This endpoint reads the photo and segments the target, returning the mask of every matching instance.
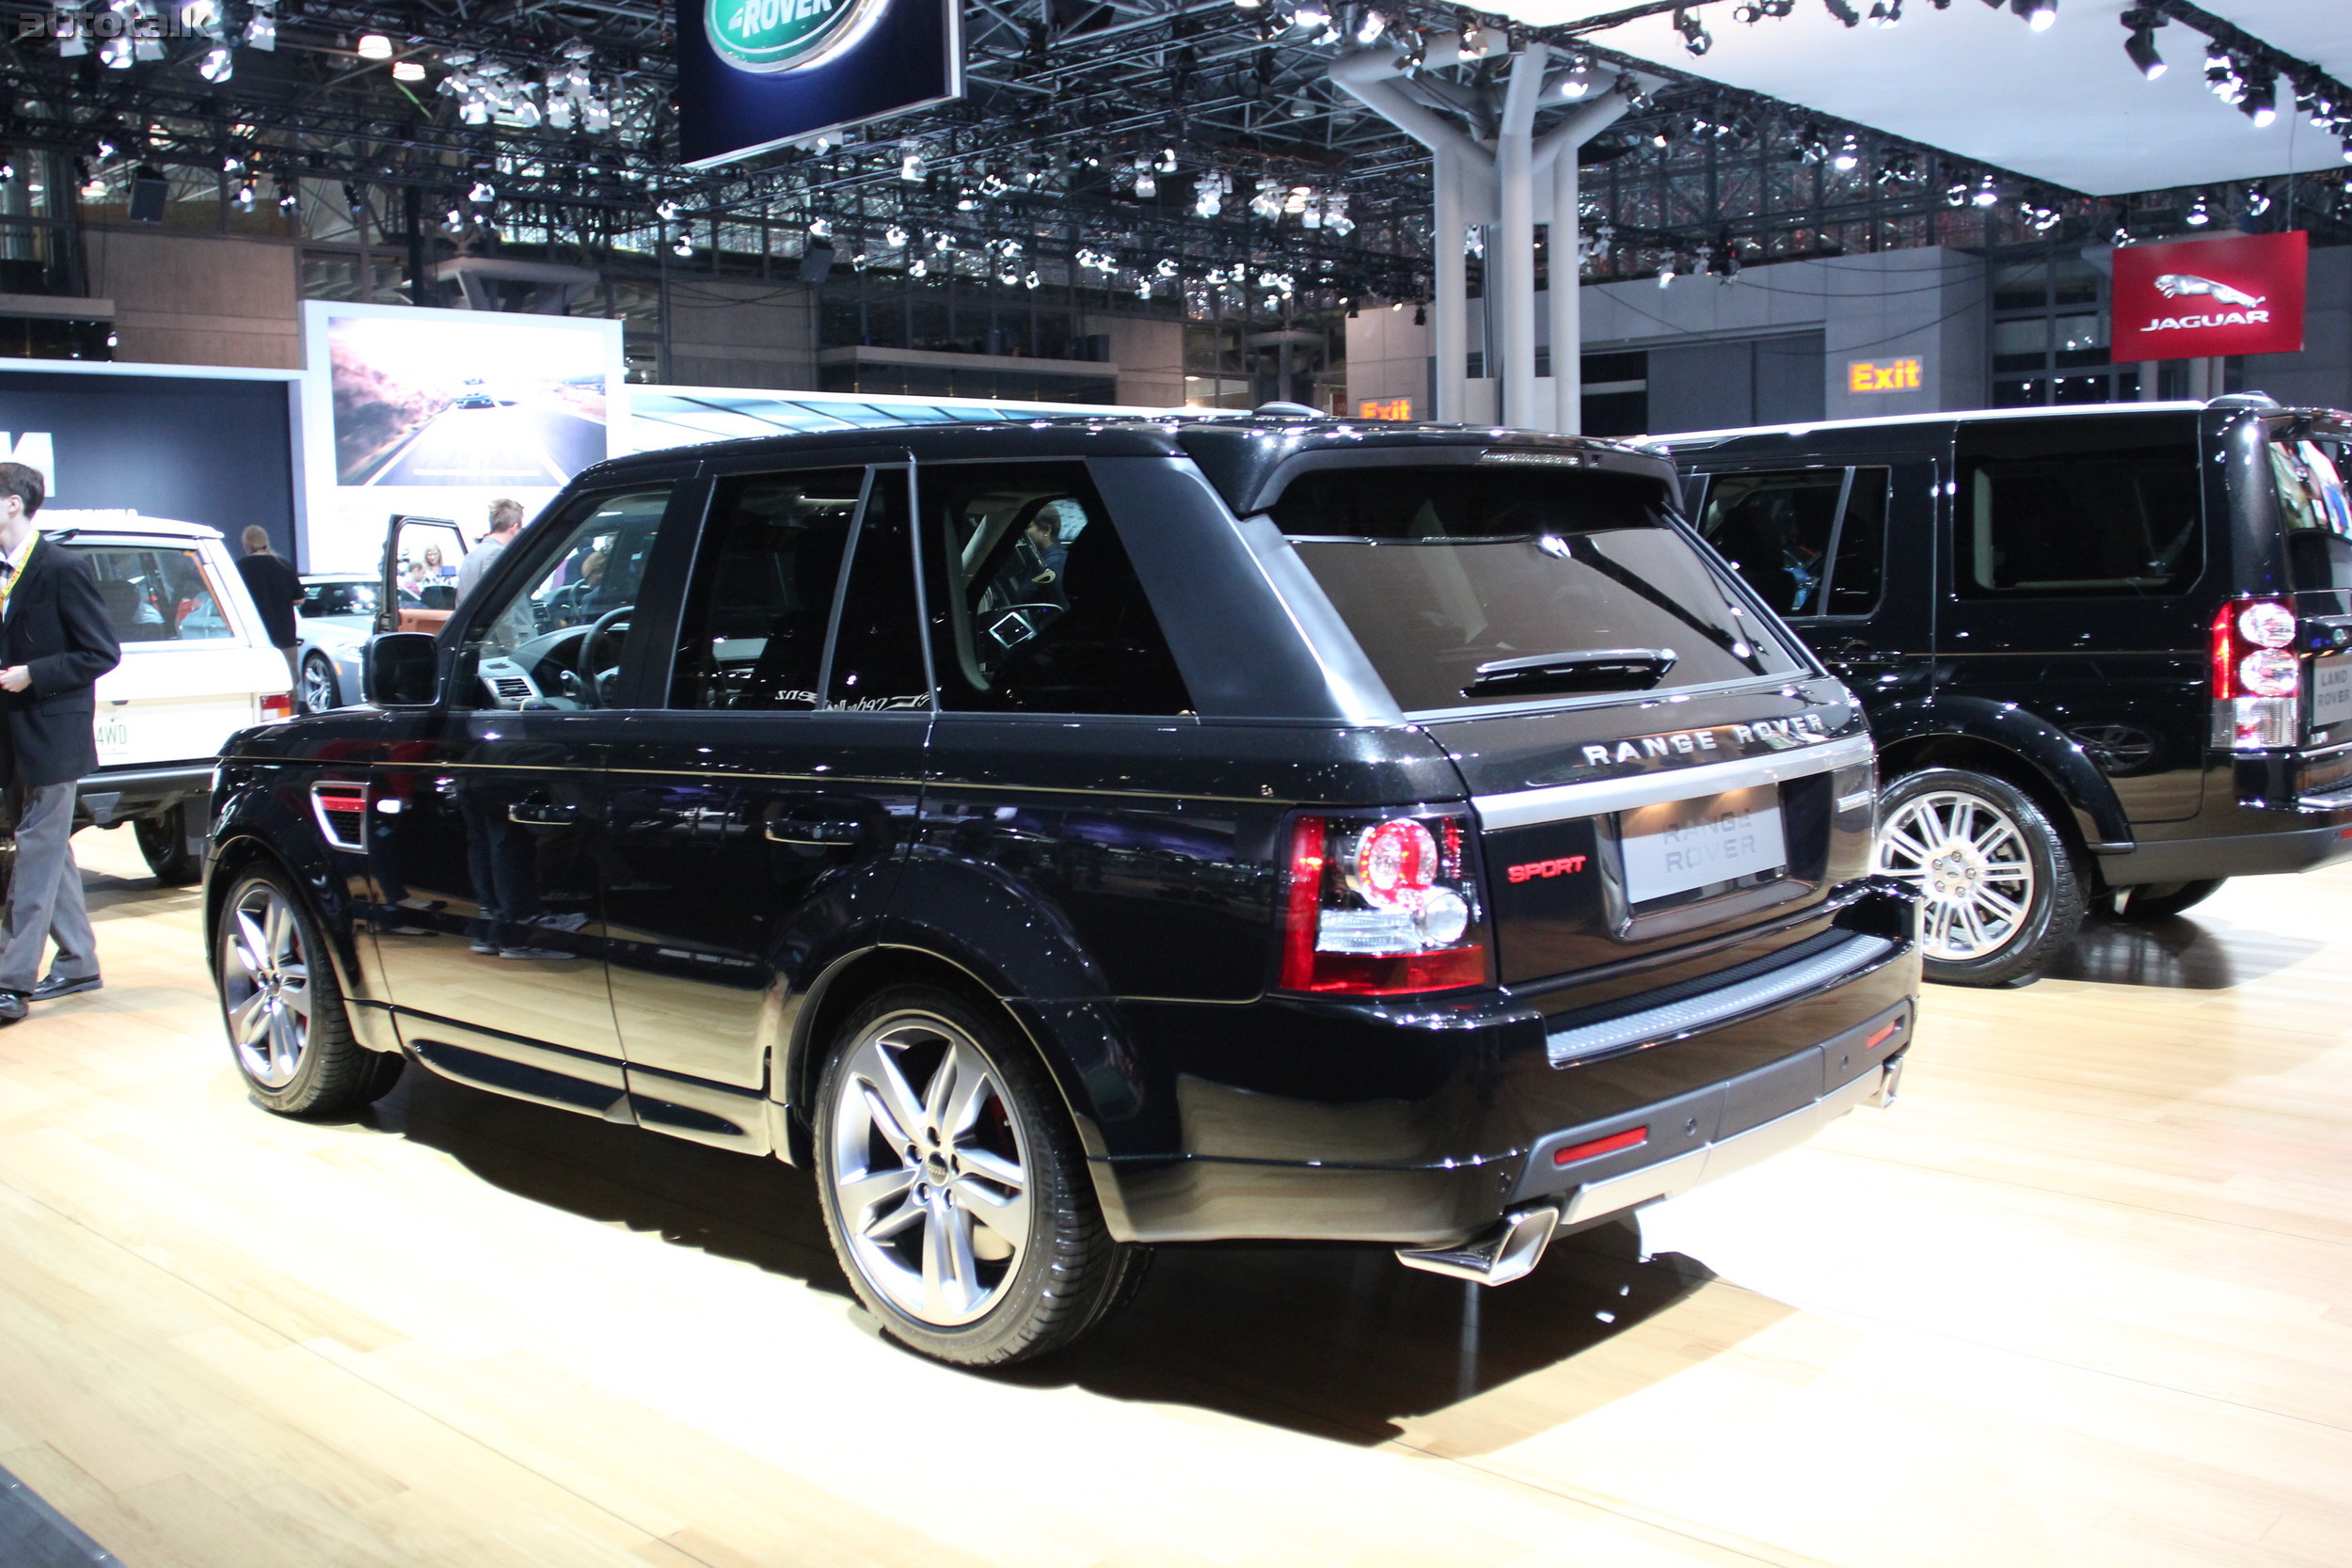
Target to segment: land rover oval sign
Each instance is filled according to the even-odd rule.
[[[705,0],[706,33],[715,54],[729,66],[753,73],[772,74],[809,69],[831,58],[862,39],[881,14],[888,0]]]

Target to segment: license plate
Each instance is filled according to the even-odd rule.
[[[98,717],[94,725],[94,738],[97,751],[103,755],[125,753],[131,749],[131,737],[127,719],[119,715],[108,714]]]
[[[2312,666],[2312,728],[2317,729],[2352,718],[2352,655],[2339,655],[2315,660]]]
[[[1715,796],[1663,803],[1620,814],[1619,831],[1628,901],[1636,905],[1698,889],[1760,876],[1785,868],[1787,858],[1777,788],[1761,786]]]

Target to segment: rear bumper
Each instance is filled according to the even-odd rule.
[[[2318,817],[2314,826],[2282,826],[2277,831],[2142,843],[2126,851],[2099,854],[2098,869],[2109,886],[2201,880],[2257,875],[2299,873],[2352,858],[2352,798],[2336,809],[2281,820],[2289,823]]]
[[[215,765],[212,758],[167,765],[101,769],[78,781],[76,804],[94,825],[103,827],[158,812],[187,799],[209,797]]]
[[[1307,1019],[1263,1005],[1217,1010],[1221,1051],[1200,1050],[1170,1086],[1185,1153],[1097,1155],[1094,1168],[1114,1233],[1129,1241],[1311,1240],[1445,1248],[1479,1236],[1534,1202],[1560,1206],[1568,1224],[1667,1196],[1810,1136],[1822,1124],[1882,1091],[1887,1067],[1910,1043],[1920,967],[1916,945],[1905,940],[1876,962],[1759,1010],[1694,1025],[1606,1055],[1557,1060],[1547,1019],[1503,997],[1487,1015],[1360,1016],[1324,1037]],[[1246,1089],[1235,1083],[1234,1059],[1279,1064]],[[1165,1036],[1151,1044],[1189,1054]]]

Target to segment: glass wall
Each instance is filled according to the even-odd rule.
[[[1994,407],[2012,407],[2132,401],[2138,397],[2140,366],[2110,362],[2110,286],[2108,275],[2083,259],[2075,246],[1997,253],[1992,263],[1991,360]]]

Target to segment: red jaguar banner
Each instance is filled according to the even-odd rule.
[[[2301,230],[2122,247],[2114,252],[2112,358],[2120,363],[2174,358],[2298,352],[2303,345],[2308,236]]]

